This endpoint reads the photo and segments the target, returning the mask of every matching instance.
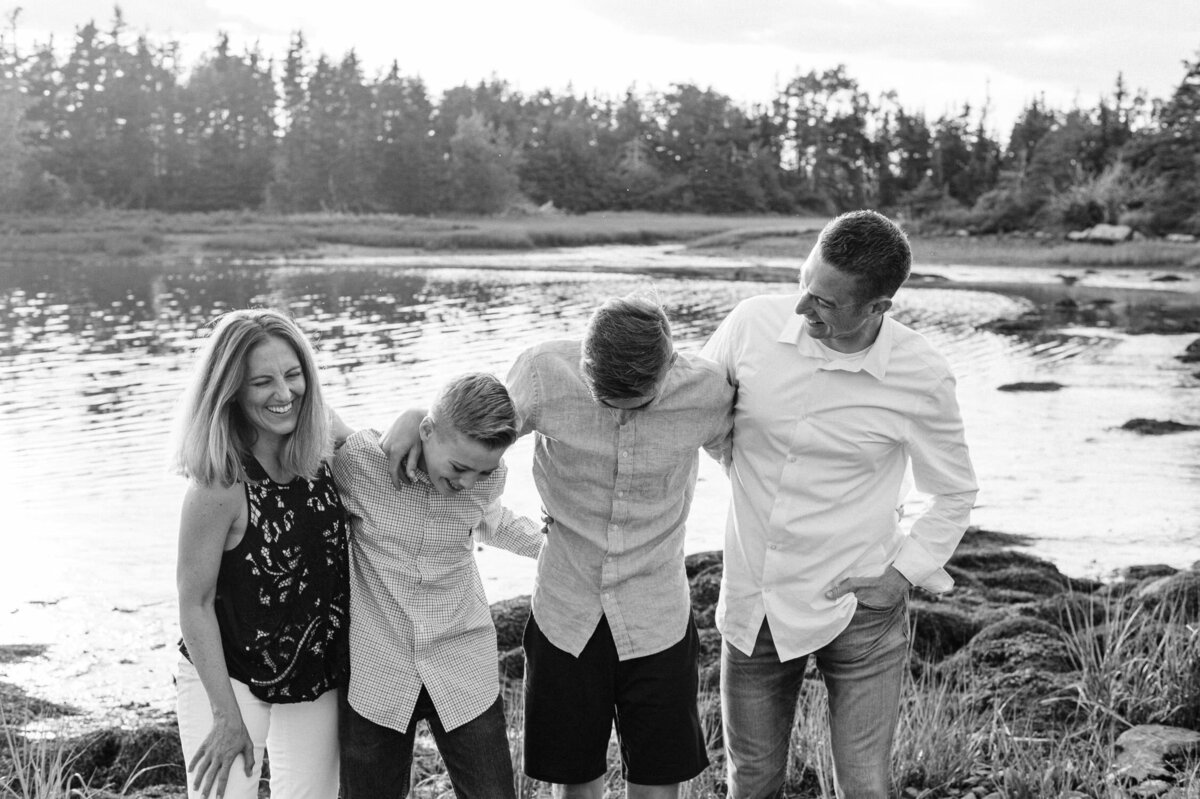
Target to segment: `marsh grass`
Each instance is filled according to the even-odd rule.
[[[1200,707],[1200,630],[1176,604],[1164,603],[1153,609],[1137,608],[1116,600],[1090,608],[1095,599],[1080,595],[1082,611],[1064,616],[1062,637],[1076,669],[1051,696],[1031,697],[1021,691],[983,696],[976,688],[987,683],[987,668],[966,657],[925,665],[906,681],[892,759],[893,795],[914,799],[994,796],[1003,799],[1116,799],[1129,796],[1130,783],[1115,769],[1115,741],[1122,731],[1139,724],[1169,724],[1195,728]],[[807,799],[833,799],[835,792],[825,686],[812,674],[804,681],[794,724],[783,796]],[[698,702],[711,762],[710,768],[684,786],[681,795],[689,799],[718,799],[726,795],[717,685],[703,685]],[[518,799],[549,798],[551,787],[523,776],[522,748],[523,704],[519,681],[504,689]],[[1200,757],[1175,764],[1174,780],[1184,799],[1200,799]],[[619,754],[614,740],[610,745],[605,797],[624,796]],[[449,782],[428,772],[415,781],[414,797],[443,796]],[[1058,713],[1030,713],[1030,703],[1061,706]],[[1084,623],[1095,613],[1102,619],[1093,625]]]
[[[682,242],[741,229],[774,225],[789,229],[806,221],[796,219],[627,212],[597,213],[584,215],[540,214],[488,217],[455,217],[429,218],[381,214],[358,215],[314,213],[279,215],[247,211],[174,214],[147,212],[92,210],[69,216],[0,215],[0,241],[10,253],[24,255],[111,255],[123,257],[197,251],[208,254],[253,255],[309,250],[319,245],[392,250],[514,250],[620,244],[631,245]]]
[[[311,213],[282,215],[251,211],[170,214],[161,212],[92,210],[73,215],[0,215],[0,248],[13,257],[60,256],[83,257],[98,255],[125,258],[195,254],[245,256],[307,252],[320,247],[343,247],[369,250],[506,251],[564,247],[682,243],[704,254],[803,259],[825,220],[818,217],[716,216],[623,212],[432,218],[382,214]],[[966,237],[915,234],[912,239],[917,266],[935,264],[1069,267],[1200,268],[1200,246],[1156,240],[1125,243],[1113,246],[1067,242],[1059,238],[1014,235]]]

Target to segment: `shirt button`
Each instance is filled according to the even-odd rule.
[[[628,457],[629,454],[628,450],[623,450],[619,453],[621,457]]]
[[[789,455],[786,460],[790,463],[795,463],[797,459],[798,458],[794,455]]]
[[[623,497],[626,493],[622,490],[618,490],[616,493],[618,497]]]

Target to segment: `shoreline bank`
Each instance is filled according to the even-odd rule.
[[[1110,583],[1066,577],[1052,564],[1023,551],[1023,537],[971,528],[947,567],[958,584],[950,594],[934,596],[916,589],[911,600],[912,637],[911,674],[897,744],[897,788],[917,788],[917,795],[982,796],[1019,780],[1044,781],[1043,765],[1085,743],[1092,762],[1077,774],[1059,774],[1045,792],[1000,795],[1063,796],[1069,788],[1089,797],[1107,781],[1137,795],[1168,796],[1172,786],[1185,788],[1200,775],[1200,733],[1193,732],[1200,722],[1200,561],[1187,570],[1152,564],[1127,568]],[[58,743],[75,757],[71,767],[93,791],[118,789],[126,796],[176,796],[184,777],[172,715],[121,728],[102,728]],[[687,568],[701,648],[702,715],[705,725],[720,725],[717,686],[720,637],[712,624],[723,559],[718,551],[688,555]],[[520,636],[529,612],[527,595],[491,605],[498,634],[497,664],[505,678],[511,732],[519,743],[519,685],[524,673]],[[822,685],[810,674],[802,697],[801,746],[789,783],[792,795],[817,797],[824,774],[817,752],[823,744]],[[19,723],[32,721],[45,732],[55,718],[69,718],[69,708],[39,704],[37,698],[14,696],[10,686],[0,683],[0,710],[9,728],[9,746],[54,745],[52,738],[25,738]],[[1118,737],[1150,724],[1172,729],[1181,742],[1171,757],[1133,768],[1112,747]],[[719,738],[713,742],[712,766],[692,784],[696,796],[718,796],[723,777]],[[428,740],[418,742],[417,781],[445,781]],[[36,650],[0,646],[0,665],[15,658],[40,656]],[[967,751],[967,742],[982,735],[1011,749]],[[945,748],[936,764],[917,750]],[[1151,780],[1163,790],[1147,795],[1137,790]],[[1141,695],[1152,675],[1157,681],[1152,695]],[[1138,654],[1148,646],[1158,656],[1152,661]]]

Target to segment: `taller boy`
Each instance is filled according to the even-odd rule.
[[[683,560],[685,524],[695,487],[699,446],[717,453],[731,430],[732,387],[713,363],[675,353],[664,309],[645,297],[607,300],[592,316],[583,341],[554,341],[527,349],[511,368],[507,383],[521,417],[520,433],[536,432],[533,473],[544,506],[554,520],[541,558],[524,643],[527,661],[525,689],[525,771],[532,778],[561,785],[560,796],[601,799],[609,737],[615,721],[630,799],[677,796],[679,784],[701,773],[708,761],[696,707],[698,643]]]

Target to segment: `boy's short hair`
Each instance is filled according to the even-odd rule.
[[[518,437],[516,409],[504,384],[495,376],[485,373],[468,373],[451,380],[440,390],[428,414],[435,428],[445,425],[445,429],[452,429],[490,449],[505,448],[512,445]]]
[[[910,246],[906,235],[894,221],[873,210],[858,210],[845,213],[830,221],[819,234],[817,245],[820,256],[830,265],[855,277],[858,285],[857,299],[864,302],[881,296],[892,297],[910,275],[912,257]]]
[[[669,320],[661,304],[646,294],[632,294],[625,297],[608,299],[595,311],[589,321],[581,349],[581,372],[592,396],[596,401],[632,398],[649,395],[656,391],[664,369],[674,354]]]

